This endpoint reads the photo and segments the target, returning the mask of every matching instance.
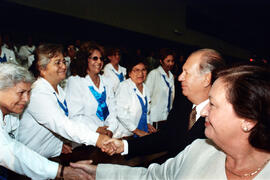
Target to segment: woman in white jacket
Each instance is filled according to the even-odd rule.
[[[67,102],[71,107],[69,116],[72,120],[76,121],[80,121],[87,125],[91,129],[96,132],[107,135],[111,137],[118,125],[115,112],[115,106],[114,95],[110,81],[100,74],[100,72],[103,67],[103,59],[104,61],[103,51],[97,46],[90,46],[87,52],[79,52],[76,60],[78,65],[79,69],[72,69],[73,72],[76,72],[77,76],[71,76],[68,80],[66,91]]]
[[[118,128],[116,133],[116,137],[124,137],[133,135],[138,136],[144,136],[148,134],[156,131],[154,127],[150,123],[149,116],[150,110],[149,112],[150,106],[150,97],[149,92],[147,88],[144,83],[147,74],[147,70],[144,62],[139,58],[130,62],[128,69],[128,74],[129,78],[121,83],[116,94],[116,99],[117,115],[118,119],[121,123]]]
[[[172,107],[173,102],[175,94],[174,77],[171,71],[174,65],[174,54],[172,50],[165,48],[160,50],[159,56],[160,62],[160,66],[149,73],[146,80],[146,84],[149,89],[150,93],[151,101],[151,111],[150,118],[152,123],[154,124],[155,128],[159,129],[161,125],[165,123],[168,115]]]

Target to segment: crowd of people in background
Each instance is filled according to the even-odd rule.
[[[0,119],[1,133],[0,145],[5,147],[2,153],[7,154],[6,159],[0,155],[0,177],[7,178],[5,172],[9,169],[32,178],[53,178],[57,177],[89,179],[97,173],[99,179],[107,179],[114,173],[121,179],[127,179],[126,171],[130,171],[132,178],[148,179],[150,175],[155,179],[197,178],[202,176],[209,177],[228,177],[232,179],[242,177],[251,179],[259,173],[270,160],[269,145],[264,145],[269,135],[251,134],[252,129],[268,129],[269,123],[269,113],[262,112],[268,118],[248,116],[242,113],[237,104],[242,97],[228,93],[238,88],[237,83],[243,81],[249,89],[254,87],[240,78],[249,78],[261,81],[266,86],[256,85],[263,90],[269,88],[269,80],[262,75],[270,75],[263,67],[242,66],[218,72],[225,68],[225,62],[220,53],[212,49],[200,49],[190,54],[185,62],[184,57],[176,48],[161,48],[157,50],[149,49],[146,56],[141,48],[135,48],[130,51],[114,46],[104,46],[92,41],[77,41],[67,44],[43,43],[34,44],[30,35],[24,45],[18,46],[5,35],[0,34]],[[72,153],[73,149],[81,145],[92,145],[111,155],[119,154],[131,156],[158,152],[165,150],[169,152],[167,158],[176,157],[167,161],[160,166],[155,164],[146,169],[133,169],[108,165],[93,166],[86,162],[78,162],[66,167],[45,159],[57,157],[63,154]],[[244,173],[246,169],[237,169],[233,163],[240,159],[232,152],[230,148],[242,154],[255,155],[258,160],[249,170],[260,168],[250,173]],[[221,168],[216,172],[223,172],[225,165],[226,172],[225,176],[213,172],[205,173],[200,172],[210,158],[211,153],[218,161]],[[226,134],[216,117],[225,120],[231,120],[234,125],[240,125],[240,129],[233,127],[233,131]],[[201,161],[195,174],[190,171],[191,165],[197,157],[199,148],[204,147]],[[237,142],[229,143],[232,135],[240,137],[242,146],[247,151],[239,151]],[[259,145],[248,139],[250,135],[255,139],[261,138]],[[262,95],[255,94],[255,100],[259,102]],[[15,165],[8,162],[9,158],[14,159]],[[192,142],[198,138],[209,139]],[[268,165],[263,172],[269,171]],[[264,126],[258,128],[256,123]],[[112,173],[107,176],[104,171]],[[222,149],[222,153],[214,147]],[[245,113],[249,107],[244,107]],[[269,102],[265,103],[269,109]],[[173,170],[169,174],[165,171]],[[240,119],[242,124],[237,123]]]

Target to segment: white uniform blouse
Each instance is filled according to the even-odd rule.
[[[58,163],[53,162],[48,160],[37,153],[26,147],[26,146],[15,140],[16,139],[16,132],[19,125],[19,120],[17,115],[6,115],[3,120],[3,115],[0,109],[0,112],[0,152],[0,165],[5,167],[17,173],[25,175],[33,179],[53,179],[56,177],[58,169]],[[14,139],[10,137],[9,133],[12,133],[15,137]]]
[[[106,76],[109,80],[110,78],[110,80],[112,84],[113,91],[115,94],[119,86],[120,82],[120,81],[115,73],[119,74],[123,73],[124,81],[126,78],[125,79],[126,73],[126,68],[122,67],[123,66],[118,65],[118,71],[115,70],[111,63],[109,63],[105,65],[104,70],[104,76]]]
[[[174,78],[173,74],[169,71],[169,78],[166,73],[160,65],[159,67],[151,71],[148,75],[145,83],[147,86],[150,92],[151,102],[150,116],[151,122],[156,122],[164,120],[166,120],[169,113],[168,111],[167,104],[168,106],[169,89],[163,77],[164,74],[166,80],[171,88],[171,93],[170,110],[172,107],[175,94]]]
[[[80,121],[86,124],[91,130],[96,131],[98,127],[105,126],[109,126],[107,130],[114,132],[118,125],[118,122],[116,118],[116,110],[115,103],[114,94],[108,80],[102,76],[100,76],[100,84],[98,89],[92,81],[89,75],[84,78],[77,76],[73,76],[69,77],[67,84],[66,91],[66,97],[67,103],[69,107],[69,118],[75,121]],[[101,121],[96,114],[98,106],[98,102],[97,101],[89,89],[89,86],[93,86],[96,91],[100,93],[104,92],[104,86],[106,91],[106,103],[109,111],[109,115],[107,117],[105,121]]]
[[[7,62],[14,63],[14,64],[18,64],[17,60],[16,62],[15,52],[14,54],[13,50],[8,49],[4,47],[0,47],[1,48],[1,52],[0,56],[2,59],[5,55],[6,57]]]
[[[128,179],[133,180],[186,180],[227,180],[225,169],[226,156],[224,152],[216,148],[209,140],[203,139],[198,139],[188,146],[174,158],[171,158],[161,165],[154,163],[149,166],[148,169],[140,167],[131,167],[118,165],[104,164],[99,164],[97,168],[96,176],[96,180],[106,180],[111,179],[124,180]],[[263,180],[270,179],[270,163],[268,163],[259,173],[258,175],[254,177],[254,180]]]
[[[116,129],[115,137],[120,138],[120,137],[129,136],[133,135],[133,131],[137,128],[141,117],[142,111],[141,105],[139,100],[137,96],[138,94],[142,99],[145,104],[145,95],[147,98],[148,107],[147,110],[147,123],[149,123],[149,118],[150,98],[149,93],[147,88],[143,83],[143,93],[140,92],[137,88],[134,82],[129,78],[121,83],[120,83],[116,96],[117,117],[119,121],[120,122],[117,131]]]
[[[38,79],[33,85],[31,93],[30,102],[22,115],[19,130],[19,136],[18,134],[19,141],[26,145],[40,154],[46,157],[54,157],[60,155],[62,148],[63,143],[59,136],[61,136],[71,141],[82,144],[91,145],[95,145],[98,138],[99,134],[90,130],[88,127],[81,123],[70,120],[65,114],[57,102],[57,97],[62,104],[66,95],[59,85],[57,88],[59,93],[58,95],[48,81],[42,78],[38,78]],[[68,108],[72,108],[67,104]]]

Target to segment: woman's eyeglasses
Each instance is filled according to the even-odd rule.
[[[106,59],[103,57],[93,56],[95,57],[89,57],[89,59],[91,59],[95,61],[97,61],[99,58],[102,62],[103,61]]]
[[[67,64],[67,61],[65,60],[58,60],[54,61],[54,64],[58,66],[60,66],[61,63],[65,65]]]
[[[145,69],[133,69],[132,72],[134,72],[136,74],[143,73],[147,73],[147,69],[143,68]]]

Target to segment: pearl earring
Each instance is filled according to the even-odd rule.
[[[248,127],[245,127],[243,128],[244,132],[248,132]]]

